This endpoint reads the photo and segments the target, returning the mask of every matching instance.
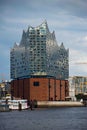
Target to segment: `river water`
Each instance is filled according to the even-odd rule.
[[[87,130],[87,107],[65,107],[67,108],[61,107],[63,108],[37,108],[31,111],[31,110],[16,111],[6,112],[0,112],[0,130]]]

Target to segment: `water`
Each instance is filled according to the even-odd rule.
[[[65,108],[45,108],[39,109],[39,108],[32,111],[30,110],[18,111],[4,112],[0,112],[0,130],[87,130],[87,107],[69,107]]]

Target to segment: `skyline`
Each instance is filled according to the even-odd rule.
[[[20,43],[22,36],[22,34],[23,30],[27,30],[27,29],[29,25],[34,27],[38,26],[45,20],[47,21],[50,32],[51,32],[55,31],[55,35],[57,40],[58,45],[59,45],[63,42],[66,49],[69,48],[69,73],[70,71],[69,76],[87,76],[87,69],[86,64],[77,64],[75,63],[83,62],[87,62],[87,54],[86,50],[87,44],[87,13],[86,15],[87,9],[87,1],[83,0],[76,0],[78,1],[72,0],[43,0],[31,0],[33,1],[27,0],[20,0],[16,1],[14,0],[10,0],[4,1],[6,0],[1,0],[0,3],[0,62],[0,80],[5,79],[10,79],[10,48],[12,48],[15,42]]]

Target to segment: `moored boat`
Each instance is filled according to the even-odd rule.
[[[27,100],[25,99],[21,99],[19,100],[8,100],[7,102],[5,100],[1,100],[1,104],[6,104],[6,103],[9,105],[9,109],[12,110],[20,110],[18,109],[23,110],[25,110],[29,108],[27,104]]]
[[[21,100],[8,100],[9,108],[9,109],[14,110],[19,110],[19,109],[23,110],[28,109],[27,100],[25,99]]]

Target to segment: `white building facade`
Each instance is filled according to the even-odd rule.
[[[75,101],[75,95],[82,94],[83,94],[87,93],[87,77],[81,76],[72,76],[74,77],[69,77],[69,95],[73,101],[74,99]]]
[[[69,77],[69,96],[73,102],[74,101],[76,100],[75,93],[75,82],[73,77]]]
[[[69,73],[69,50],[64,48],[63,42],[59,47],[56,40],[54,30],[51,34],[48,28],[47,22],[45,20],[40,26],[34,27],[28,27],[27,31],[23,31],[22,38],[20,44],[18,45],[15,43],[14,47],[11,49],[10,54],[10,71],[11,79],[13,79],[27,77],[38,75],[51,76],[52,76],[58,79],[68,79]]]

